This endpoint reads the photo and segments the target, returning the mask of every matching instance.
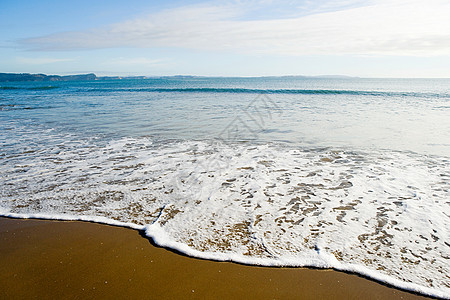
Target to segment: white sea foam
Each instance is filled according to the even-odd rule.
[[[0,167],[0,214],[4,216],[93,221],[143,230],[159,245],[173,248],[188,255],[210,259],[271,266],[309,266],[355,272],[406,289],[442,298],[450,298],[450,267],[450,164],[448,158],[393,151],[372,151],[360,152],[338,149],[315,149],[273,144],[231,144],[191,141],[155,144],[148,138],[114,140],[107,143],[90,140],[69,139],[47,131],[44,142],[24,140],[9,144],[4,139]]]

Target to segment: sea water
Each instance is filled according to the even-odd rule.
[[[450,79],[385,79],[277,77],[247,78],[167,77],[163,78],[114,80],[110,81],[0,83],[0,214],[6,216],[90,220],[141,229],[159,245],[174,248],[191,256],[269,266],[310,266],[355,272],[398,287],[444,298],[450,296]]]

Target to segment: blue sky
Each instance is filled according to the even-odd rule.
[[[36,1],[0,0],[0,72],[22,72],[56,74],[69,74],[93,72],[99,75],[168,75],[184,74],[220,76],[309,75],[337,74],[367,77],[450,77],[450,0],[370,0],[310,1],[233,0],[223,1],[150,1],[138,0],[62,1],[46,0]]]

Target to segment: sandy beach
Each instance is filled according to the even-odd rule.
[[[83,222],[31,220],[0,218],[0,267],[2,271],[0,277],[0,298],[6,299],[41,298],[149,298],[167,299],[171,298],[216,299],[234,298],[283,299],[425,299],[428,298],[398,290],[358,276],[330,270],[319,270],[299,268],[275,268],[248,266],[225,262],[217,262],[190,258],[160,247],[156,247],[138,231],[119,227]]]

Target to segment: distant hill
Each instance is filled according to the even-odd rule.
[[[53,75],[38,74],[20,73],[0,73],[0,81],[7,82],[30,81],[46,81],[44,82],[53,81],[79,81],[96,80],[99,78],[95,74],[91,73],[90,74],[70,75],[65,76]]]
[[[76,75],[68,75],[64,76],[56,75],[34,74],[24,73],[0,73],[0,82],[9,82],[32,81],[44,82],[55,81],[77,81],[108,80],[131,79],[137,79],[160,78],[166,79],[169,78],[179,79],[200,78],[205,78],[208,76],[183,75],[161,76],[124,76],[126,77],[118,76],[97,76],[93,73]],[[314,78],[335,79],[358,78],[354,77],[339,75],[306,76],[298,75],[288,75],[286,76],[272,76],[250,77],[243,77],[246,78],[279,78],[283,79],[296,78]],[[224,77],[217,77],[220,78],[226,78]],[[235,78],[240,78],[238,77],[232,77]]]

